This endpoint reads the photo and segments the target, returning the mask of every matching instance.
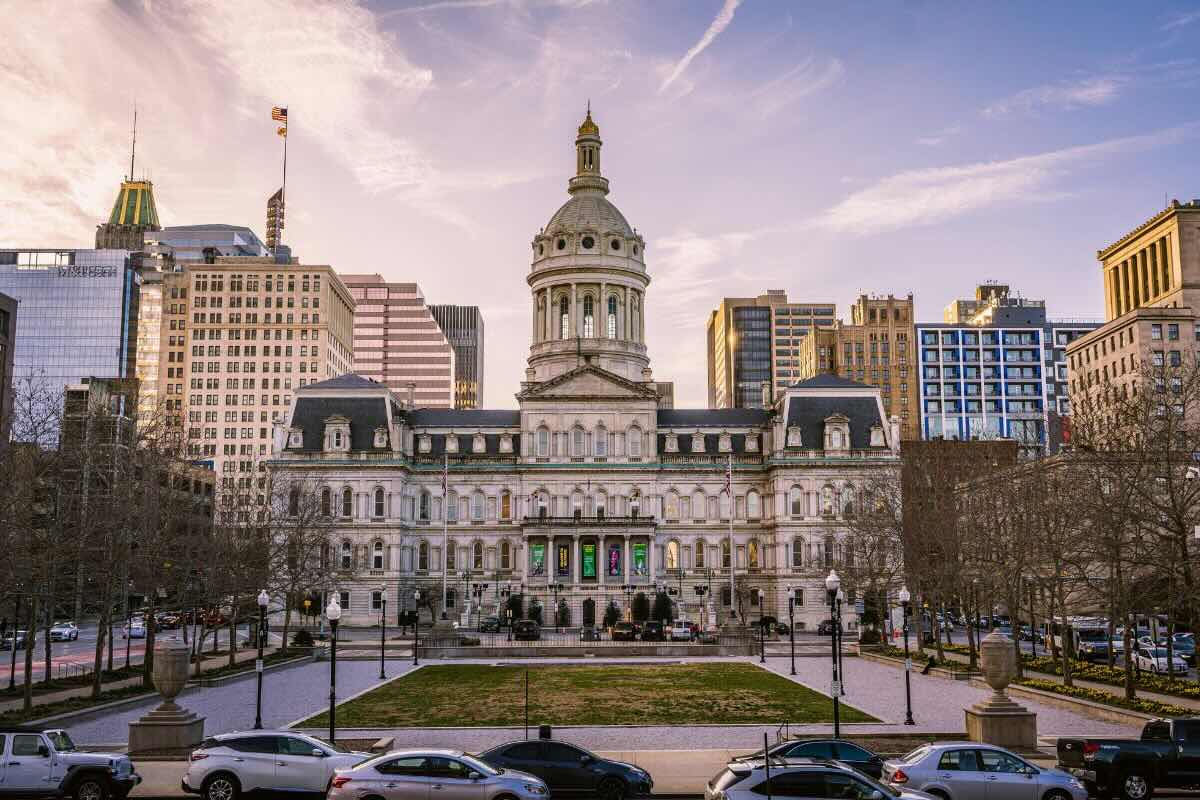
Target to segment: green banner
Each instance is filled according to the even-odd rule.
[[[647,543],[634,543],[632,546],[633,572],[635,575],[644,576],[648,574],[647,555]]]
[[[534,576],[541,576],[545,574],[545,544],[531,544],[531,551],[532,557],[531,574]]]
[[[596,569],[596,544],[582,544],[582,577],[587,578],[594,578],[597,576]]]

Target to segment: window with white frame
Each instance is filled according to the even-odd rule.
[[[471,519],[474,521],[482,521],[484,518],[484,496],[482,492],[477,491],[471,495]]]
[[[454,539],[447,539],[446,546],[445,560],[446,562],[445,567],[447,571],[455,570],[457,561],[456,545]]]
[[[790,515],[794,517],[802,517],[805,513],[804,493],[799,487],[793,486],[789,492],[789,505]]]
[[[596,428],[594,435],[594,454],[599,457],[604,457],[608,455],[608,433],[605,426],[601,425]]]
[[[340,556],[339,560],[340,568],[344,570],[348,570],[352,568],[353,560],[352,547],[349,541],[343,541],[340,546]]]
[[[572,433],[573,437],[572,454],[577,457],[581,457],[587,455],[586,450],[586,432],[580,427],[576,427]]]
[[[791,554],[791,564],[793,569],[802,569],[804,560],[804,543],[803,539],[795,538],[792,543]]]
[[[628,435],[628,448],[630,457],[640,457],[642,448],[642,434],[639,428],[634,427],[629,430]]]
[[[746,515],[748,519],[754,520],[759,518],[761,514],[760,499],[758,492],[754,490],[750,490],[746,496],[746,507],[747,511]]]
[[[376,488],[374,493],[373,516],[376,518],[381,518],[385,516],[385,491],[381,488]]]
[[[373,590],[371,593],[371,611],[378,612],[382,611],[383,606],[382,597],[382,590]]]
[[[429,521],[431,516],[431,497],[429,491],[422,491],[419,498],[419,520],[424,521]]]
[[[539,457],[548,457],[550,449],[550,433],[547,427],[542,427],[537,430],[536,440],[537,444],[536,455]]]
[[[351,488],[345,488],[342,493],[342,501],[341,516],[348,518],[353,515],[353,494]]]
[[[422,540],[418,547],[418,571],[429,571],[429,545],[427,541]]]
[[[448,496],[446,503],[446,510],[447,516],[446,518],[448,522],[457,522],[458,516],[458,508],[457,495],[455,492],[451,491]]]
[[[511,569],[511,545],[506,539],[500,543],[500,569],[505,570]]]
[[[382,541],[377,541],[373,543],[372,554],[372,569],[376,570],[380,570],[384,569],[384,547]]]
[[[477,541],[473,544],[472,553],[472,570],[482,571],[484,568],[484,548],[482,542]]]
[[[701,539],[702,540],[697,540],[694,546],[694,566],[698,569],[705,569],[706,545],[705,540]]]

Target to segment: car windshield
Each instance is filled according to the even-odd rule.
[[[1157,658],[1164,658],[1167,656],[1167,652],[1166,648],[1159,647],[1155,648],[1147,649],[1147,653],[1151,656]]]
[[[322,738],[312,737],[314,741],[319,743],[322,747],[327,748],[337,753],[349,754],[353,752],[343,746]]]
[[[61,730],[55,731],[47,731],[46,734],[57,752],[71,752],[76,750],[76,747],[67,733]]]
[[[921,746],[902,757],[900,761],[904,763],[915,763],[920,761],[929,753],[930,749],[928,746]]]
[[[467,766],[485,776],[494,776],[500,774],[500,771],[486,764],[473,756],[465,755],[460,758]]]
[[[1090,629],[1088,630],[1080,630],[1078,634],[1080,640],[1092,642],[1103,641],[1107,639],[1107,632],[1101,629]]]

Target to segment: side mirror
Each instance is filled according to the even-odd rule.
[[[478,781],[483,779],[483,775],[480,773],[475,771],[471,771],[468,776],[469,779],[473,781]]]
[[[591,763],[593,761],[593,757],[589,754],[583,754],[580,758],[580,763],[585,764]]]
[[[326,756],[325,752],[318,748],[312,748],[311,755],[315,757],[322,758]]]
[[[876,789],[877,790],[873,790],[869,796],[868,800],[884,800],[884,794],[880,790]]]

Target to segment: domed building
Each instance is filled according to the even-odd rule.
[[[601,172],[601,131],[588,112],[575,137],[576,164],[566,200],[530,242],[531,346],[515,410],[440,410],[420,408],[381,385],[352,374],[300,388],[286,420],[278,424],[269,468],[286,507],[310,507],[323,538],[317,590],[340,595],[347,625],[378,624],[383,589],[401,602],[388,604],[389,616],[412,611],[415,591],[430,614],[473,626],[484,616],[502,616],[508,598],[521,595],[523,609],[565,607],[569,625],[600,624],[609,605],[628,615],[637,593],[668,595],[675,615],[711,628],[771,616],[786,620],[791,592],[798,629],[814,630],[829,614],[823,579],[844,558],[843,545],[859,491],[873,470],[898,464],[899,421],[886,418],[877,389],[826,375],[790,387],[766,409],[662,409],[645,339],[646,296],[650,283],[645,240],[608,198],[610,184]],[[843,618],[851,631],[857,626],[852,592]]]

